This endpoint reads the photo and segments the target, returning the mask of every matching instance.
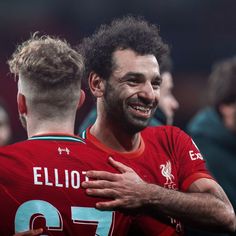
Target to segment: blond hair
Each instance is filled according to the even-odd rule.
[[[49,116],[58,114],[58,113],[66,115],[66,112],[77,104],[80,93],[81,80],[84,69],[83,61],[81,55],[71,48],[71,46],[64,40],[48,36],[39,37],[36,33],[30,39],[19,45],[9,61],[10,71],[16,75],[14,76],[19,76],[23,91],[23,94],[26,96],[28,104],[37,112],[44,116]]]

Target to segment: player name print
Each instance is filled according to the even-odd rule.
[[[86,171],[70,170],[64,169],[66,170],[60,170],[56,168],[52,168],[50,169],[46,167],[33,167],[33,179],[34,185],[42,185],[54,187],[79,189],[83,181],[88,181],[88,177],[86,175]]]

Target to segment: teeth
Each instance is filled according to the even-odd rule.
[[[148,108],[140,106],[133,106],[134,109],[146,112],[146,113],[149,112],[150,108]]]

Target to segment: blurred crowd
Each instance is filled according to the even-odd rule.
[[[8,111],[3,102],[0,101],[0,146],[3,146],[9,144],[11,142],[12,132],[11,124],[10,120],[10,116]]]

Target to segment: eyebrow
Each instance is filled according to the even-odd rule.
[[[127,76],[141,77],[145,77],[144,74],[136,72],[129,72],[127,73],[123,76],[121,77],[123,78]],[[160,80],[158,81],[162,82],[162,77],[159,75],[158,75],[153,79],[156,80]]]

